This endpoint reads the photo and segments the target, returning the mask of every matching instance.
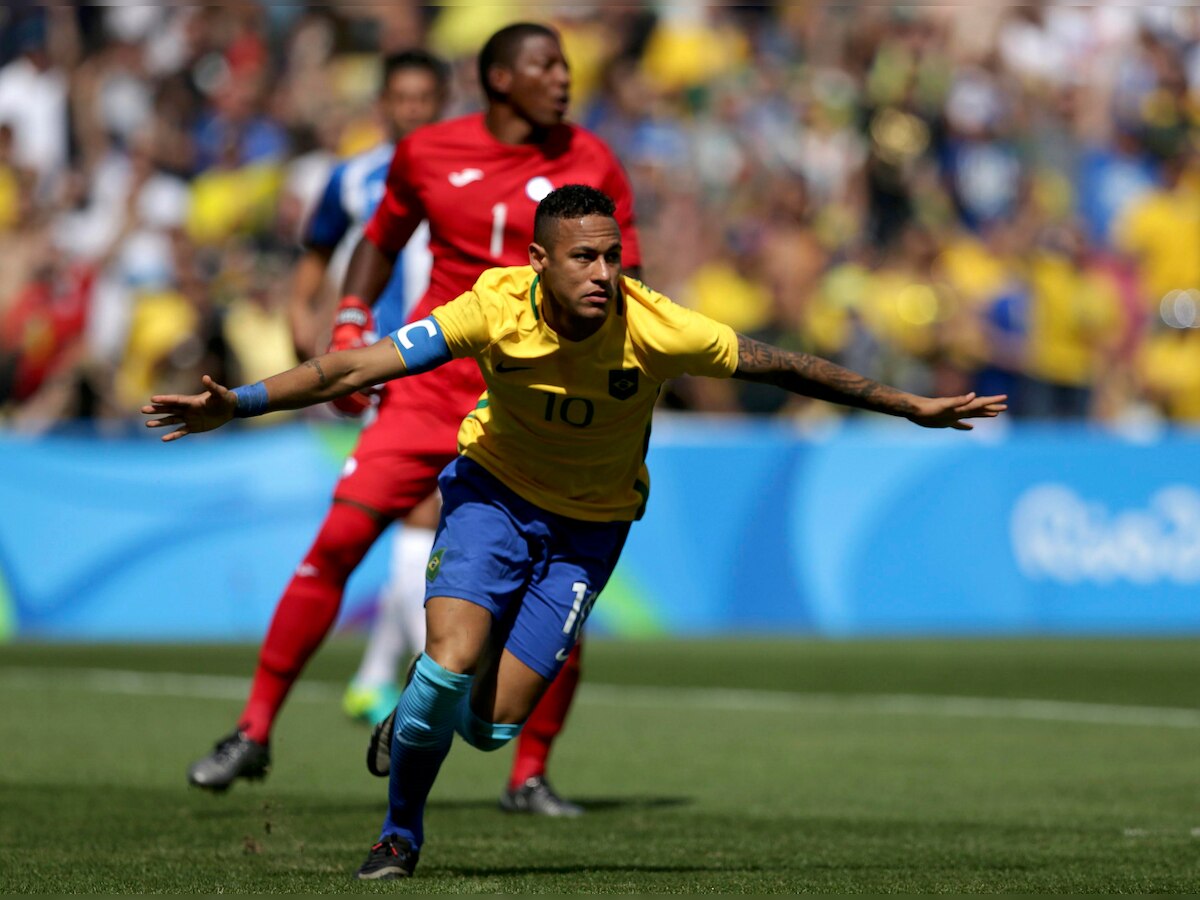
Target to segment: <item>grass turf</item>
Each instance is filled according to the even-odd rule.
[[[1130,724],[1117,707],[1200,707],[1200,641],[901,641],[844,643],[764,641],[618,643],[595,640],[586,648],[586,685],[551,765],[558,788],[589,808],[581,820],[563,822],[504,816],[494,806],[511,754],[483,754],[456,744],[429,801],[426,850],[413,882],[359,883],[350,879],[379,828],[386,788],[362,766],[366,730],[343,719],[336,699],[361,647],[337,640],[320,652],[280,720],[273,744],[276,767],[268,780],[213,797],[184,786],[185,766],[231,726],[244,690],[256,649],[243,646],[5,646],[0,652],[0,892],[474,893],[479,892],[1196,892],[1200,882],[1200,716],[1147,712],[1148,721]],[[995,703],[939,707],[944,696],[996,699]],[[1003,698],[1052,700],[1028,709]],[[195,673],[182,679],[152,673]]]

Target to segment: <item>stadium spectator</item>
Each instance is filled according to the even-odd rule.
[[[1114,244],[1131,257],[1139,276],[1139,288],[1145,310],[1155,314],[1163,300],[1173,291],[1200,288],[1200,206],[1200,145],[1189,155],[1179,155],[1165,160],[1160,169],[1163,184],[1140,195],[1126,206],[1115,226]]]
[[[1117,342],[1125,327],[1119,288],[1108,273],[1090,264],[1083,256],[1083,235],[1068,228],[1049,229],[1028,256],[1028,293],[1027,355],[1023,367],[1026,377],[1022,390],[1028,416],[1045,420],[1087,419],[1091,413],[1093,388],[1116,361]]]
[[[33,175],[32,171],[20,165],[16,160],[14,152],[14,127],[8,123],[2,123],[0,127],[0,235],[8,234],[16,230],[28,216]],[[5,290],[0,286],[0,297]]]
[[[46,382],[65,369],[79,353],[79,344],[89,312],[96,273],[95,268],[81,263],[66,264],[56,251],[48,235],[43,232],[40,241],[25,249],[32,255],[32,274],[0,320],[0,405],[10,402],[21,404],[33,398]]]
[[[655,285],[687,301],[696,273],[724,263],[768,274],[790,258],[771,246],[779,229],[769,220],[777,196],[788,191],[808,194],[807,226],[821,249],[814,286],[790,295],[808,309],[825,278],[853,258],[871,280],[915,220],[929,234],[954,281],[943,299],[956,311],[951,329],[973,347],[951,355],[956,378],[993,377],[1004,317],[1015,310],[1013,286],[1029,283],[1028,258],[993,248],[1013,222],[1083,234],[1072,264],[1084,281],[1102,269],[1119,288],[1122,315],[1099,315],[1114,370],[1130,373],[1164,294],[1196,287],[1182,248],[1188,229],[1166,228],[1186,215],[1187,166],[1200,140],[1200,18],[1193,9],[1045,6],[981,10],[949,7],[846,9],[786,6],[677,11],[602,7],[564,14],[564,39],[579,61],[578,118],[608,140],[631,174]],[[222,256],[248,240],[258,252],[288,263],[300,189],[338,153],[358,152],[378,138],[365,121],[367,53],[402,41],[444,50],[454,61],[459,90],[454,111],[466,113],[484,102],[469,78],[468,51],[503,20],[502,10],[268,7],[251,3],[229,7],[22,7],[0,38],[0,124],[10,127],[10,170],[33,171],[38,191],[25,193],[21,231],[93,205],[90,193],[106,159],[129,152],[148,128],[159,169],[188,181],[187,229],[206,269],[220,271]],[[1045,378],[1044,354],[1019,347],[1007,357],[1017,414],[1025,410],[1019,390]],[[1138,394],[1117,391],[1112,402],[1071,405],[1072,415],[1116,419],[1145,406]],[[671,401],[729,410],[729,395],[668,391]],[[24,282],[17,264],[0,273],[0,310],[9,305]],[[897,299],[878,292],[852,313],[860,328]],[[119,336],[129,318],[117,304],[88,327]],[[738,221],[737,238],[699,234],[721,212]],[[0,162],[0,222],[12,214],[12,183]],[[870,338],[884,354],[904,356],[911,350],[887,334]],[[82,244],[63,250],[87,263],[95,249]],[[978,296],[999,268],[1005,289]],[[785,402],[775,414],[809,414],[809,408]],[[817,320],[789,314],[792,330]],[[803,333],[789,337],[799,347],[812,339]]]
[[[68,164],[68,73],[66,69],[68,35],[63,33],[70,14],[53,9],[27,12],[12,24],[15,47],[19,55],[0,69],[0,123],[12,125],[14,137],[13,156],[15,163],[36,173],[40,192],[46,197]],[[58,48],[51,46],[57,37]]]

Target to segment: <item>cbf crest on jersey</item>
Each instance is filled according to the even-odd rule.
[[[609,371],[609,392],[612,397],[619,400],[629,399],[638,391],[638,369],[614,369]]]

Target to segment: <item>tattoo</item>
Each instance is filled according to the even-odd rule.
[[[733,377],[743,380],[773,384],[794,393],[854,407],[904,416],[917,411],[908,394],[874,381],[822,358],[807,353],[790,351],[743,336],[738,334],[738,365]]]
[[[328,380],[319,361],[320,360],[315,359],[310,359],[303,363],[304,366],[314,369],[318,375],[320,387],[324,387],[328,385]]]

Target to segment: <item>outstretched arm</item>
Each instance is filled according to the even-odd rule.
[[[193,395],[156,395],[141,410],[143,414],[163,417],[146,421],[149,428],[181,426],[162,437],[164,441],[176,440],[189,434],[212,430],[226,424],[231,418],[258,415],[268,412],[306,407],[360,390],[410,372],[423,371],[446,360],[443,340],[440,354],[435,360],[428,352],[428,366],[415,365],[409,370],[397,350],[397,344],[389,337],[367,347],[324,354],[256,384],[231,390],[204,376],[205,393]],[[418,334],[434,337],[434,331],[419,328]],[[408,359],[411,364],[416,354],[410,352]]]
[[[743,380],[772,384],[794,393],[848,406],[904,417],[923,427],[950,427],[969,431],[973,426],[963,419],[995,416],[1006,409],[1006,396],[978,397],[973,393],[951,398],[927,398],[905,392],[871,380],[820,357],[786,350],[738,334],[738,366],[732,377]]]

